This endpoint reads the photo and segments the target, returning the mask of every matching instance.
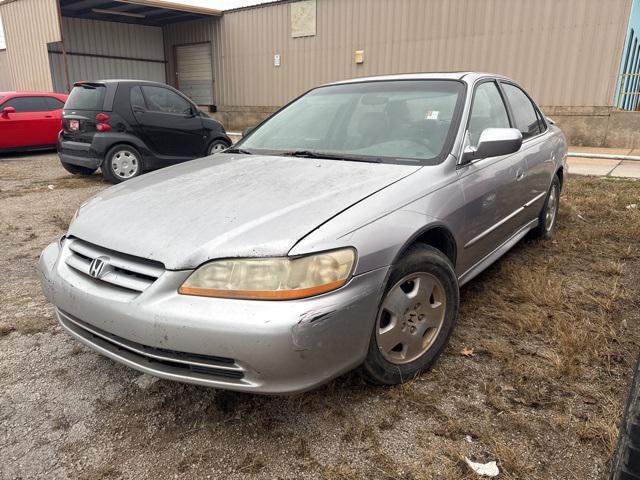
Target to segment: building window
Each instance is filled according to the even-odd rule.
[[[0,50],[5,50],[6,48],[6,42],[4,30],[1,16],[0,18]]]

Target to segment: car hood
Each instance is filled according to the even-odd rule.
[[[71,235],[105,248],[161,262],[169,269],[189,269],[213,258],[270,256],[283,256],[305,235],[355,203],[418,170],[420,166],[414,166],[270,156],[219,154],[167,168],[123,183],[102,192],[83,205],[69,231]]]

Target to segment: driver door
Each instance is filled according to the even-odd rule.
[[[200,116],[196,114],[198,110],[190,102],[170,89],[157,86],[146,85],[141,87],[133,87],[131,91],[133,113],[139,126],[151,149],[159,156],[166,156],[183,159],[192,159],[205,155],[206,149],[202,123]],[[144,99],[146,108],[133,101],[134,97],[139,99],[137,88],[141,89]]]
[[[522,225],[525,219],[520,208],[527,202],[527,190],[522,181],[525,177],[526,163],[521,151],[508,155],[476,160],[460,167],[458,171],[465,199],[465,228],[463,238],[462,271],[465,272],[494,251],[514,234]],[[486,128],[510,128],[511,122],[501,91],[495,81],[489,80],[476,85],[472,103],[472,108],[467,129],[467,145],[477,146],[480,135]]]

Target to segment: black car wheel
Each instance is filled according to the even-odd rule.
[[[116,145],[109,150],[102,164],[102,172],[105,178],[112,183],[119,183],[137,176],[144,172],[141,154],[133,147],[129,145]]]
[[[218,139],[219,140],[214,140],[209,146],[208,151],[208,155],[212,155],[220,152],[230,147],[230,145],[226,140]]]
[[[70,173],[74,175],[81,175],[86,176],[91,175],[98,169],[89,168],[63,162],[61,162],[63,168]]]
[[[433,364],[445,347],[456,322],[459,303],[459,292],[456,274],[450,261],[442,252],[428,245],[419,244],[410,248],[407,252],[392,268],[379,309],[370,342],[368,354],[362,367],[363,377],[370,383],[381,385],[393,385],[408,381],[427,369]]]
[[[634,377],[623,417],[621,423],[618,444],[612,463],[611,480],[640,480],[640,358],[635,369]]]

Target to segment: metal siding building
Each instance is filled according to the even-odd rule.
[[[62,21],[69,73],[70,84],[83,79],[102,78],[134,78],[162,82],[166,82],[162,27],[158,27],[64,17]],[[57,42],[49,46],[49,60],[51,67],[54,90],[62,92],[67,91],[61,43]]]
[[[514,78],[563,126],[577,144],[590,141],[605,146],[613,110],[633,4],[640,0],[304,0],[283,0],[225,12],[212,11],[180,12],[155,0],[0,0],[0,14],[7,36],[7,51],[0,51],[0,89],[67,90],[67,83],[80,79],[115,78],[137,78],[164,81],[186,91],[200,103],[209,106],[230,130],[256,124],[266,115],[308,89],[332,81],[379,74],[427,71],[476,70],[495,72]],[[310,32],[298,37],[292,14],[304,4],[314,21]],[[615,141],[626,145],[637,141],[630,138]],[[356,62],[356,51],[362,51],[363,62]],[[592,141],[594,130],[604,132]],[[113,15],[99,14],[107,7]],[[65,69],[62,45],[67,52]]]
[[[174,24],[165,39],[170,50],[174,38],[183,39],[197,31],[202,38],[212,39],[216,99],[219,106],[278,106],[313,86],[347,78],[401,72],[468,70],[490,71],[507,75],[522,83],[541,104],[571,106],[612,106],[631,4],[630,0],[317,0],[317,35],[293,39],[290,34],[290,2],[269,4],[228,12],[221,18],[210,21],[210,32],[201,31],[204,25]],[[361,66],[354,63],[355,50],[364,50],[365,60]],[[274,68],[273,55],[281,54],[282,65]],[[175,75],[173,63],[168,63],[169,80]]]
[[[9,73],[4,75],[5,79],[10,81],[9,87],[13,89],[51,91],[53,87],[49,65],[47,49],[47,43],[60,41],[60,28],[57,11],[58,7],[57,0],[16,0],[0,4],[0,17],[3,23],[6,38],[7,48],[5,54],[0,59],[0,70],[4,70]]]

